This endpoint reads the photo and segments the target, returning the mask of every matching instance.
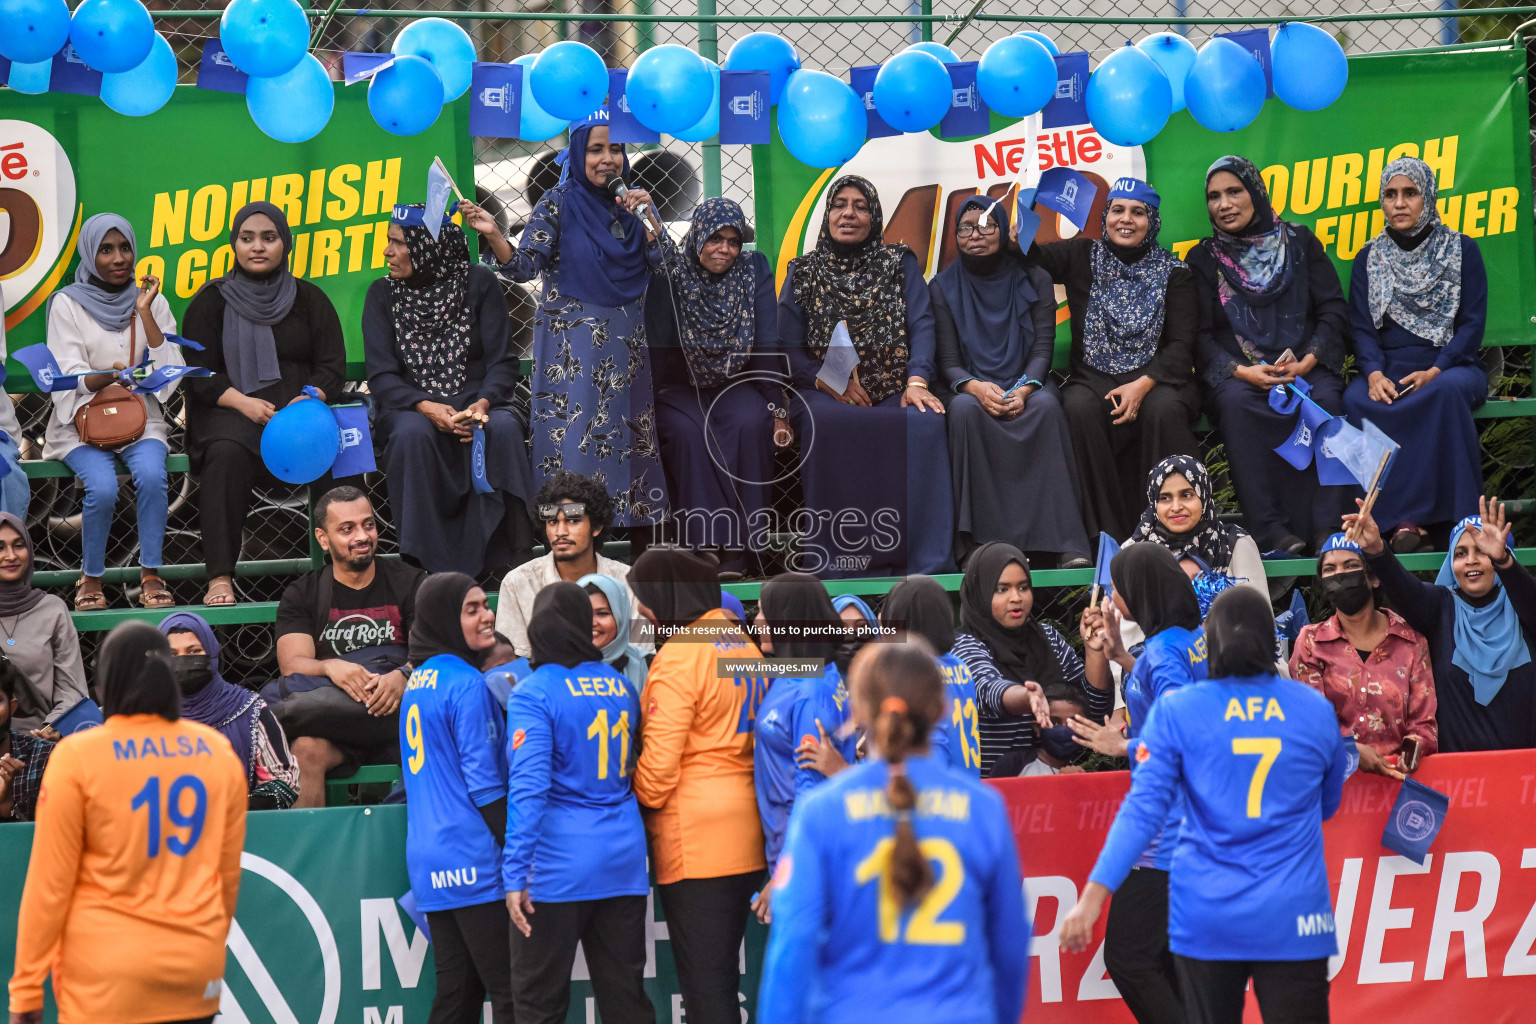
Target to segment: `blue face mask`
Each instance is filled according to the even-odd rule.
[[[1073,762],[1085,749],[1076,742],[1074,732],[1067,725],[1058,725],[1040,731],[1041,748],[1050,756],[1060,761]]]

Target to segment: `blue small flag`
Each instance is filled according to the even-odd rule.
[[[628,71],[623,69],[609,69],[609,93],[610,141],[617,143],[651,144],[660,142],[660,133],[645,127],[634,115],[628,104],[625,93]]]
[[[978,62],[969,61],[947,64],[952,84],[952,99],[950,111],[944,116],[939,125],[940,136],[944,138],[962,138],[986,135],[990,130],[990,111],[981,97],[977,81]]]
[[[1090,60],[1088,52],[1074,52],[1056,56],[1058,83],[1056,93],[1042,110],[1042,128],[1049,129],[1058,127],[1088,124],[1089,120],[1086,110],[1085,91],[1090,75]]]
[[[103,73],[87,65],[69,42],[54,58],[50,86],[51,91],[90,96],[100,96]]]
[[[769,115],[770,73],[766,71],[747,70],[721,71],[720,94],[720,143],[737,145],[750,144],[767,144],[771,142],[771,129]]]
[[[131,376],[133,392],[143,394],[151,394],[184,377],[192,377],[211,376],[213,371],[208,368],[179,365],[160,366],[143,377]]]
[[[450,197],[456,190],[451,178],[439,158],[434,157],[433,163],[429,167],[427,175],[426,197],[423,213],[424,223],[435,243],[438,240],[442,227],[448,220],[447,216]]]
[[[1047,207],[1066,217],[1081,231],[1085,230],[1090,212],[1098,192],[1098,187],[1084,175],[1070,168],[1058,166],[1045,171],[1041,176],[1036,189],[1035,205]]]
[[[844,321],[839,321],[832,332],[822,366],[817,375],[817,379],[823,382],[837,394],[841,395],[847,392],[852,374],[860,364],[860,358],[850,336]]]
[[[1104,596],[1113,595],[1113,586],[1110,565],[1114,557],[1121,549],[1121,545],[1107,532],[1101,531],[1099,537],[1093,585],[1100,588]]]
[[[198,70],[196,86],[201,89],[241,94],[246,93],[249,76],[237,68],[217,37],[206,41]]]
[[[484,426],[477,424],[472,431],[471,454],[471,470],[473,489],[478,493],[490,493],[495,490],[488,480],[486,468],[486,443]]]
[[[339,428],[340,438],[338,452],[331,468],[332,477],[339,479],[376,471],[376,463],[367,409],[364,405],[358,403],[330,407]]]
[[[1290,437],[1281,445],[1273,450],[1298,470],[1305,469],[1313,463],[1314,446],[1321,436],[1321,428],[1334,417],[1307,397],[1303,390],[1278,386],[1270,391],[1269,404],[1273,410],[1283,415],[1296,412],[1297,419]]]
[[[1274,98],[1271,44],[1268,27],[1260,27],[1251,29],[1222,33],[1214,33],[1217,37],[1229,39],[1253,55],[1262,67],[1266,82],[1267,98]]]
[[[393,63],[394,54],[343,52],[343,62],[344,84],[350,86],[370,78],[384,67]]]
[[[1382,484],[1393,466],[1399,445],[1367,419],[1362,421],[1363,429],[1358,429],[1340,417],[1335,417],[1334,422],[1323,438],[1318,465],[1319,483],[1326,486],[1357,484],[1367,491]],[[1378,475],[1384,457],[1387,463]]]
[[[399,905],[423,936],[431,943],[430,930],[425,912],[419,909],[413,890],[408,890],[406,894],[397,900]]]
[[[473,66],[470,94],[469,135],[473,137],[496,138],[517,138],[520,124],[523,68],[517,65],[485,62],[476,62]]]
[[[1310,620],[1304,596],[1300,588],[1295,588],[1287,610],[1276,616],[1276,627],[1288,642],[1294,642],[1302,627],[1309,624]]]
[[[883,120],[875,106],[873,99],[874,82],[882,65],[852,67],[850,71],[850,85],[865,107],[867,118],[867,139],[898,136],[901,132],[891,127]]]
[[[1018,244],[1021,252],[1027,254],[1032,246],[1042,224],[1042,217],[1032,209],[1036,191],[1020,189],[1017,195],[1015,215],[1015,223],[1018,227]]]
[[[99,726],[105,722],[101,708],[89,697],[82,699],[71,706],[69,710],[52,724],[54,729],[62,736],[68,736],[81,731]]]
[[[1449,797],[1411,779],[1406,779],[1403,783],[1380,841],[1384,847],[1421,865],[1425,862],[1430,846],[1443,825],[1448,811]]]
[[[77,387],[80,375],[64,375],[53,354],[46,344],[40,343],[20,349],[11,355],[27,369],[38,389],[44,393],[57,392],[73,390]]]

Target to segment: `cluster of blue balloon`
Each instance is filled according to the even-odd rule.
[[[141,0],[82,0],[72,16],[65,0],[5,0],[0,5],[0,54],[23,69],[12,68],[11,85],[21,91],[34,91],[27,83],[39,83],[38,92],[46,91],[49,78],[46,67],[68,42],[82,62],[103,73],[101,97],[114,111],[133,116],[144,116],[161,108],[171,97],[177,81],[176,59],[167,41],[155,31],[151,16]],[[34,74],[25,68],[38,65]]]

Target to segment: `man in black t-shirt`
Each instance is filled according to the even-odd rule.
[[[376,559],[378,531],[369,499],[355,487],[341,486],[324,493],[315,506],[316,538],[331,563],[294,581],[283,594],[276,617],[277,657],[282,676],[264,691],[291,742],[292,752],[300,767],[301,790],[295,807],[324,806],[324,778],[329,771],[348,775],[363,763],[399,763],[397,712],[410,670],[406,654],[416,590],[426,573],[398,561]]]

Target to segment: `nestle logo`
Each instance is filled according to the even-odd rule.
[[[984,179],[988,177],[1017,176],[1025,158],[1027,139],[1021,138],[997,140],[990,147],[979,143],[975,145],[977,178]]]
[[[17,180],[25,176],[28,170],[28,163],[23,151],[24,143],[19,142],[0,147],[0,177],[12,180]]]

